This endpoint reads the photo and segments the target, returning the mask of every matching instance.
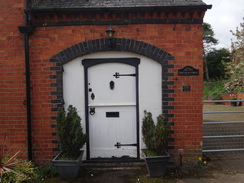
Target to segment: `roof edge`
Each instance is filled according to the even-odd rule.
[[[48,13],[67,12],[88,12],[97,13],[106,11],[110,13],[115,12],[142,11],[146,11],[144,10],[151,11],[170,10],[182,10],[182,9],[186,10],[199,9],[204,10],[211,9],[212,7],[212,5],[194,5],[192,6],[166,6],[160,7],[156,6],[142,7],[114,7],[110,8],[106,7],[102,8],[51,8],[37,9],[33,8],[27,9],[24,11],[27,13]]]

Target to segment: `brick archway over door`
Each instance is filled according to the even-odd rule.
[[[60,52],[51,58],[49,62],[56,63],[56,67],[50,67],[50,70],[56,71],[56,75],[52,75],[51,78],[55,78],[56,82],[51,84],[51,86],[56,88],[55,91],[51,92],[51,95],[56,96],[56,100],[51,100],[51,104],[53,104],[56,106],[51,111],[58,111],[58,107],[59,108],[63,106],[63,88],[62,77],[63,69],[62,65],[69,62],[76,58],[89,54],[98,52],[111,51],[121,51],[134,53],[145,56],[160,63],[162,66],[162,95],[163,93],[162,100],[162,111],[165,115],[166,119],[164,120],[168,121],[168,118],[174,117],[174,115],[168,111],[175,108],[168,103],[175,100],[173,97],[169,97],[168,93],[174,93],[174,89],[168,89],[168,85],[174,85],[174,81],[168,81],[168,76],[174,76],[174,73],[169,72],[169,69],[175,68],[173,64],[169,64],[168,60],[174,60],[174,57],[170,54],[159,48],[147,43],[131,39],[119,38],[107,39],[109,38],[103,38],[99,39],[82,42],[74,45]],[[54,120],[57,116],[53,116],[52,119]],[[52,151],[59,151],[56,148]],[[55,127],[54,123],[51,127]]]

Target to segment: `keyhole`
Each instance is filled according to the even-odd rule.
[[[110,84],[110,89],[113,90],[114,88],[114,84],[115,86],[114,81],[110,81],[109,86]]]

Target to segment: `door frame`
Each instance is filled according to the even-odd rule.
[[[140,63],[140,59],[138,58],[104,58],[100,59],[84,59],[82,60],[82,64],[84,67],[84,77],[85,83],[84,81],[85,97],[85,107],[86,133],[88,137],[87,143],[86,144],[87,160],[90,160],[90,153],[89,126],[89,115],[88,96],[88,68],[95,65],[106,63],[122,63],[134,66],[136,71],[136,118],[136,128],[137,154],[137,159],[140,159],[140,142],[139,138],[140,134],[139,127],[140,123],[139,125],[139,73],[138,66]]]

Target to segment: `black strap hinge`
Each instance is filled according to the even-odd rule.
[[[137,143],[127,144],[122,144],[119,142],[117,142],[114,146],[118,148],[118,149],[122,147],[120,146],[137,146]]]
[[[121,76],[131,76],[135,77],[137,75],[135,74],[121,74],[117,72],[113,75],[115,78],[119,78]]]

